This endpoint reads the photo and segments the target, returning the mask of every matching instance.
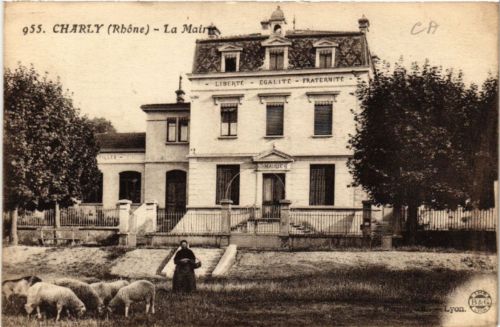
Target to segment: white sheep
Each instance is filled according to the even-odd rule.
[[[121,288],[126,286],[130,284],[127,280],[118,280],[111,282],[100,282],[89,284],[92,288],[98,295],[106,306]]]
[[[69,318],[70,316],[70,310],[76,312],[78,317],[82,316],[86,311],[85,305],[75,294],[71,289],[53,284],[43,282],[39,282],[30,287],[27,294],[27,301],[25,308],[29,318],[35,307],[37,311],[37,316],[40,320],[42,318],[40,308],[41,304],[56,305],[57,313],[56,321],[60,320],[60,313],[64,307]]]
[[[21,296],[26,297],[28,289],[34,284],[43,281],[39,277],[35,276],[26,276],[21,278],[12,280],[6,280],[2,282],[2,292],[8,301],[12,295],[17,295]]]
[[[85,305],[87,311],[92,312],[96,312],[96,311],[100,314],[102,314],[105,307],[101,298],[95,290],[88,284],[84,282],[78,280],[67,278],[62,278],[64,279],[59,279],[54,282],[55,285],[66,287],[72,290],[77,296]]]
[[[135,302],[139,302],[146,301],[146,314],[148,314],[151,307],[151,313],[154,314],[155,312],[154,306],[155,298],[155,286],[150,282],[146,280],[140,280],[132,283],[131,284],[120,289],[114,298],[110,301],[108,306],[108,310],[112,313],[115,308],[119,305],[123,304],[125,308],[125,317],[128,317],[128,313],[130,305]]]

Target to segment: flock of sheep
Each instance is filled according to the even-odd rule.
[[[59,279],[52,283],[44,282],[36,276],[27,276],[19,279],[3,281],[2,286],[2,292],[7,300],[13,295],[26,297],[25,309],[29,317],[36,308],[37,318],[42,319],[41,310],[45,306],[57,309],[56,322],[60,319],[61,313],[64,309],[69,318],[73,315],[80,317],[87,312],[92,312],[100,315],[107,312],[112,313],[120,307],[124,307],[126,317],[128,317],[130,305],[136,302],[146,302],[146,314],[150,313],[154,314],[155,294],[155,285],[146,280],[140,280],[130,283],[124,279],[111,282],[104,282],[88,283],[74,279],[67,278]]]

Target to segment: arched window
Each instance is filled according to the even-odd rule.
[[[103,193],[103,176],[102,172],[99,172],[99,174],[96,185],[93,185],[93,188],[84,193],[82,197],[82,202],[85,203],[102,203]]]
[[[119,188],[119,199],[125,199],[130,200],[134,203],[141,203],[141,173],[134,171],[126,171],[119,174],[120,183]]]

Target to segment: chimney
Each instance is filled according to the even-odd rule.
[[[362,19],[361,17],[358,21],[359,27],[360,32],[365,33],[369,31],[369,21],[365,16],[363,13]]]
[[[208,37],[212,39],[215,38],[217,38],[221,33],[216,26],[212,23],[211,24],[211,25],[207,27],[208,33]]]
[[[184,97],[185,93],[182,89],[182,76],[179,76],[179,89],[175,91],[177,97],[176,98],[176,102],[179,103],[184,103],[185,101]]]

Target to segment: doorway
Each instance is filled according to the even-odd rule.
[[[276,174],[272,173],[264,173],[263,176],[263,190],[262,213],[262,217],[267,219],[280,218],[280,200],[285,199],[285,180],[286,175],[283,173]]]
[[[182,212],[182,213],[186,211],[186,172],[179,170],[174,170],[166,172],[166,192],[165,207],[168,212]]]

